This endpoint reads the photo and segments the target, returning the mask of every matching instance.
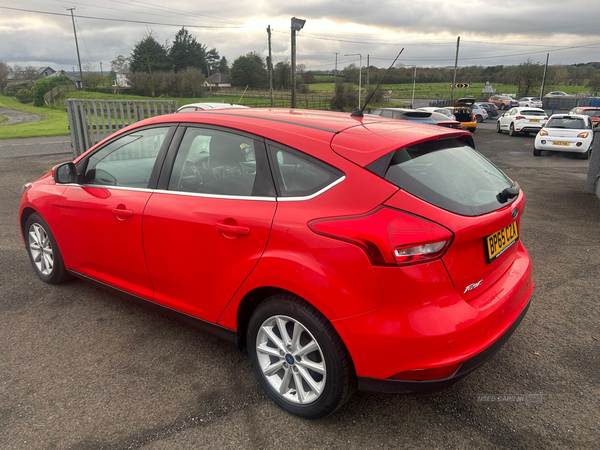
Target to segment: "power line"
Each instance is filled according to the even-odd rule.
[[[234,29],[245,28],[243,27],[229,27],[211,26],[201,25],[181,24],[165,23],[125,19],[112,19],[92,16],[78,15],[78,18],[84,18],[88,19],[110,21],[141,24],[152,25],[159,25],[179,27],[195,28],[218,29]],[[68,14],[44,11],[8,7],[0,6],[0,9],[19,11],[40,14],[69,17]]]

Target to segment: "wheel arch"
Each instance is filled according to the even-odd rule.
[[[39,214],[39,212],[33,208],[28,206],[22,209],[20,216],[20,226],[22,237],[25,244],[25,228],[27,221],[31,215],[35,213]]]

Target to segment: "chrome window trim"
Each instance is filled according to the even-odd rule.
[[[333,182],[313,194],[307,196],[291,197],[277,197],[277,201],[303,201],[312,199],[322,194],[345,180],[346,176],[344,175]]]
[[[240,200],[263,201],[274,201],[278,200],[274,197],[245,196],[226,195],[216,194],[198,193],[186,192],[171,190],[156,189],[153,193],[162,194],[168,194],[186,196],[199,197],[208,198],[225,199]]]
[[[86,188],[92,188],[111,189],[162,194],[168,194],[186,196],[207,198],[256,201],[283,201],[287,202],[294,201],[303,201],[313,199],[339,184],[345,180],[346,176],[344,175],[315,193],[307,196],[293,197],[268,197],[227,195],[198,193],[184,192],[171,190],[140,188],[135,188],[123,186],[97,185],[70,183],[56,183],[56,185],[63,186],[68,186]]]

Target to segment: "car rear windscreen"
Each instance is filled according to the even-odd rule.
[[[401,149],[395,152],[384,176],[385,179],[404,190],[427,202],[449,211],[466,216],[476,216],[496,210],[506,205],[505,199],[499,195],[504,189],[514,184],[507,176],[488,160],[463,141],[456,139],[425,143]]]
[[[585,110],[581,113],[591,117],[596,117],[600,116],[600,109],[596,109],[592,110]]]
[[[585,124],[583,119],[579,118],[571,117],[561,117],[559,118],[553,118],[547,123],[546,128],[573,129],[582,129],[586,128]]]
[[[521,115],[532,116],[546,116],[546,114],[544,111],[532,110],[522,110],[517,114]]]

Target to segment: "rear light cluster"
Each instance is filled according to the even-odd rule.
[[[541,130],[539,133],[540,136],[544,136],[548,135],[548,132],[545,130]]]
[[[337,218],[313,221],[309,225],[316,233],[355,244],[361,246],[368,254],[375,264],[396,265],[407,265],[434,260],[442,256],[452,242],[453,236],[452,232],[442,226],[423,218],[397,210],[383,207],[367,215]]]
[[[523,116],[518,116],[514,119],[519,120],[524,120],[527,119]]]
[[[587,138],[589,134],[589,132],[582,132],[580,133],[579,133],[577,137],[582,138]]]

